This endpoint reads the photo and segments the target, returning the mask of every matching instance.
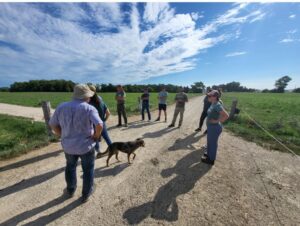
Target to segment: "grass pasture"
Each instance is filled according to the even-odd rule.
[[[42,100],[46,100],[51,102],[52,108],[56,108],[59,104],[63,102],[68,101],[72,98],[72,93],[60,92],[0,92],[0,103],[4,103],[20,105],[24,106],[39,107]],[[138,98],[142,93],[127,93],[126,104],[126,108],[128,115],[130,115],[138,113],[138,106],[137,102]],[[116,103],[114,98],[116,93],[100,93],[101,96],[110,109],[111,113],[116,115]],[[156,109],[158,104],[157,93],[150,93],[150,102],[151,110]],[[168,104],[174,103],[175,93],[169,93]],[[187,94],[191,97],[200,94]]]
[[[20,117],[11,116],[0,114],[0,159],[11,157],[21,154],[25,152],[48,144],[48,137],[46,131],[45,124],[41,122],[34,122],[29,119],[24,118]]]
[[[300,94],[292,93],[285,93],[281,94],[277,93],[224,93],[222,99],[227,110],[230,110],[232,100],[237,97],[238,101],[238,107],[241,111],[238,117],[234,120],[226,123],[226,128],[233,132],[235,134],[257,143],[265,147],[285,151],[285,149],[254,124],[246,115],[244,112],[245,111],[268,131],[292,150],[298,154],[300,154]]]

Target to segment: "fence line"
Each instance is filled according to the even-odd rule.
[[[243,111],[250,120],[252,121],[261,129],[268,135],[272,138],[283,147],[288,151],[294,155],[295,156],[299,157],[296,153],[284,144],[278,139],[268,131],[262,126],[254,119],[244,110]]]

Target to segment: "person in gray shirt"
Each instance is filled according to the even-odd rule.
[[[167,92],[165,87],[162,87],[161,90],[158,95],[159,103],[158,107],[159,109],[159,114],[157,119],[156,120],[156,121],[160,121],[161,113],[161,111],[164,111],[165,121],[166,123],[167,121],[167,111],[166,113],[167,107],[167,102],[168,92]]]

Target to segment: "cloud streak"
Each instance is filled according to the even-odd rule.
[[[78,81],[125,83],[135,82],[158,76],[190,70],[196,67],[198,54],[205,50],[235,37],[230,33],[222,32],[216,33],[219,29],[232,25],[250,23],[263,19],[264,13],[258,10],[252,12],[246,9],[248,5],[244,3],[233,5],[231,9],[200,27],[196,26],[196,21],[201,20],[202,16],[196,12],[181,14],[177,13],[168,3],[147,3],[141,7],[136,4],[99,3],[70,4],[60,3],[56,4],[0,4],[0,72],[3,80],[11,81],[44,78],[63,78]]]
[[[234,57],[244,55],[248,53],[244,51],[241,52],[234,52],[226,54],[226,57]]]

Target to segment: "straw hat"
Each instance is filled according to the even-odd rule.
[[[77,84],[74,88],[73,97],[74,99],[78,99],[80,100],[92,97],[94,94],[94,92],[90,90],[91,89],[87,86],[89,85],[83,84]]]

